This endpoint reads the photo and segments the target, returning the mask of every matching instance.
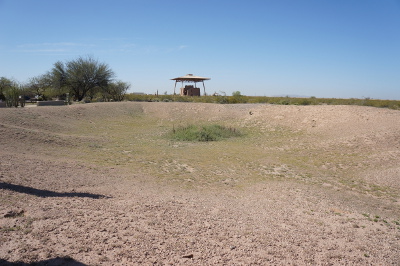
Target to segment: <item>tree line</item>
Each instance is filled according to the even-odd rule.
[[[81,57],[65,62],[57,61],[53,66],[51,70],[41,75],[30,78],[24,85],[12,79],[4,77],[0,77],[0,100],[6,102],[7,106],[11,107],[13,106],[17,107],[19,102],[24,99],[47,100],[54,99],[65,100],[69,97],[72,101],[90,101],[94,100],[101,101],[122,101],[131,84],[119,80],[115,80],[115,73],[106,63],[102,63],[91,57]]]

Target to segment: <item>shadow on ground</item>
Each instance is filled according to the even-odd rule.
[[[4,189],[27,194],[34,195],[40,197],[84,197],[96,199],[104,198],[108,198],[110,197],[98,194],[87,193],[75,192],[58,192],[47,190],[38,189],[30,187],[20,185],[16,185],[2,182],[0,182],[0,189]]]
[[[29,263],[19,262],[9,262],[5,260],[1,259],[0,260],[0,265],[11,266],[31,266],[35,265],[36,266],[40,266],[44,265],[49,266],[63,265],[68,266],[86,266],[86,264],[84,264],[69,257],[57,257],[55,258],[42,261]]]

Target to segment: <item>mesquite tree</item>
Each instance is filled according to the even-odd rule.
[[[124,97],[131,85],[128,83],[120,81],[110,83],[107,87],[104,88],[102,93],[103,95],[103,100],[106,101],[123,101]]]
[[[80,101],[84,99],[87,95],[100,88],[106,88],[112,80],[114,73],[107,64],[99,62],[91,57],[84,58],[80,57],[77,59],[66,62],[65,64],[59,61],[55,63],[53,68],[50,72],[52,76],[53,86],[61,90],[67,90],[70,92],[74,99]]]
[[[46,100],[49,94],[49,92],[52,88],[52,79],[49,73],[46,74],[37,76],[29,79],[28,83],[25,85],[26,89],[26,93],[31,94],[27,96],[35,96],[39,98],[39,99]]]

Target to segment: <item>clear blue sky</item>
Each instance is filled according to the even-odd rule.
[[[206,90],[209,94],[222,91],[229,95],[238,90],[243,94],[262,96],[289,95],[346,98],[361,98],[365,97],[400,100],[400,0],[200,0],[196,1],[166,0],[70,0],[66,1],[46,0],[0,0],[0,75],[25,83],[29,78],[48,72],[56,61],[65,61],[88,55],[108,64],[114,71],[118,79],[132,83],[131,92],[160,93],[173,93],[174,82],[169,79],[190,73],[211,78],[206,84]]]

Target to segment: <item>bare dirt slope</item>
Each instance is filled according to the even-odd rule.
[[[182,103],[98,103],[73,106],[0,109],[0,265],[22,265],[29,263],[48,265],[317,265],[400,265],[400,111],[354,106],[308,106],[230,105]],[[212,143],[188,143],[171,141],[164,136],[173,128],[189,124],[217,123],[236,128],[244,133],[244,137]]]

